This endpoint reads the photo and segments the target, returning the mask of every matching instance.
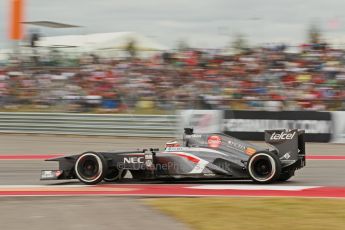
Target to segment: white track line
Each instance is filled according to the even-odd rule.
[[[269,185],[200,185],[198,186],[192,186],[187,188],[196,189],[216,190],[265,190],[284,191],[299,191],[307,189],[318,188],[322,186],[289,186]]]

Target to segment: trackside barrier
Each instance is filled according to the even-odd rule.
[[[302,129],[306,130],[306,141],[345,143],[345,112],[324,112],[302,111],[269,112],[267,111],[232,111],[228,110],[224,111],[214,110],[185,110],[179,111],[179,115],[142,115],[120,114],[115,115],[111,114],[84,114],[62,113],[24,113],[0,112],[0,133],[55,134],[96,135],[112,136],[153,137],[175,137],[179,134],[183,127],[193,127],[196,132],[224,132],[239,138],[246,140],[264,140],[264,130],[269,129]]]
[[[332,117],[334,129],[333,133],[332,142],[335,143],[345,143],[345,111],[335,111],[337,112],[332,112]]]
[[[306,131],[305,140],[311,142],[330,142],[332,137],[334,122],[333,122],[331,112],[301,111],[267,111],[227,110],[223,111],[220,120],[219,111],[215,110],[185,110],[180,113],[182,117],[182,122],[186,127],[189,124],[197,130],[197,132],[201,131],[210,132],[223,132],[240,139],[260,141],[264,140],[264,136],[265,130],[280,129],[302,129]]]
[[[330,112],[304,111],[232,111],[226,110],[223,122],[224,126],[222,131],[241,139],[254,140],[262,140],[264,135],[264,130],[277,129],[300,129],[305,130],[305,140],[309,142],[330,142],[332,137],[333,127],[332,117]]]
[[[0,133],[17,133],[40,134],[64,134],[87,135],[123,136],[130,136],[137,137],[141,136],[150,137],[174,137],[176,133],[177,116],[173,115],[138,115],[122,114],[118,115],[98,114],[82,114],[60,113],[18,113],[2,112],[0,115]]]

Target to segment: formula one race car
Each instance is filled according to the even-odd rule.
[[[119,180],[129,171],[134,179],[152,179],[159,180],[184,179],[221,179],[252,180],[259,183],[271,183],[277,181],[285,181],[294,175],[294,171],[305,166],[305,153],[304,130],[265,130],[265,140],[268,145],[266,149],[221,133],[199,134],[193,133],[193,129],[186,128],[181,145],[176,141],[167,143],[163,152],[156,149],[130,151],[106,152],[87,152],[80,154],[51,159],[46,161],[59,161],[59,170],[43,170],[41,174],[41,180],[77,179],[86,184],[97,184],[103,180],[107,182],[114,182]]]

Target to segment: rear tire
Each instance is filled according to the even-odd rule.
[[[87,152],[82,154],[78,157],[78,158],[75,164],[75,173],[78,179],[82,182],[89,185],[93,185],[98,183],[102,181],[104,177],[107,173],[107,163],[103,156],[101,154],[94,152]]]
[[[278,179],[278,181],[283,181],[281,182],[289,180],[293,175],[294,177],[295,171],[293,170],[291,171],[281,173]]]
[[[268,152],[264,151],[266,152],[258,152],[254,154],[249,158],[247,166],[248,173],[253,181],[264,184],[271,183],[277,180],[279,177],[281,173],[281,164],[279,158],[274,153]]]

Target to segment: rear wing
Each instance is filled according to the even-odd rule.
[[[304,139],[305,131],[296,129],[289,130],[283,129],[279,129],[277,130],[265,130],[265,142],[275,147],[278,152],[278,155],[281,160],[301,160],[305,161],[305,143]]]

